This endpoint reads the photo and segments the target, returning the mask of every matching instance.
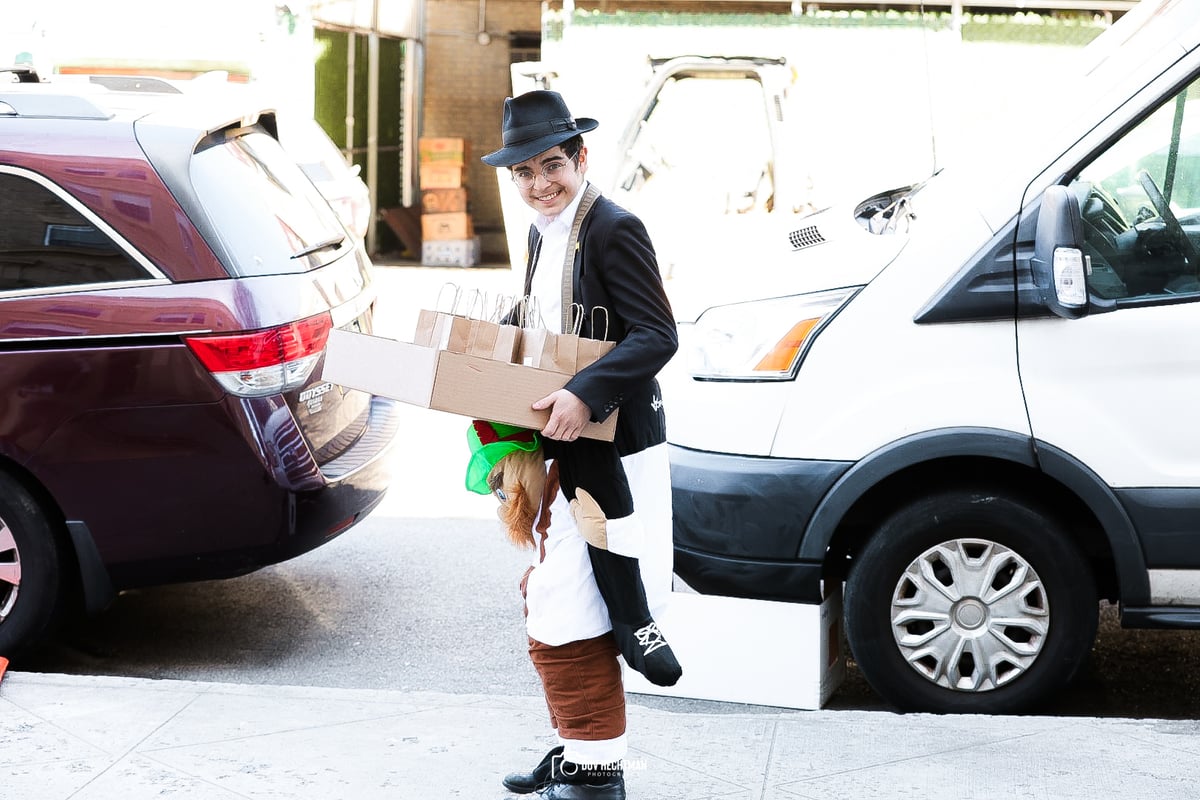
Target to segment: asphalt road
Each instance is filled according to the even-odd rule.
[[[516,694],[536,691],[536,677],[527,669],[517,582],[524,567],[522,554],[507,546],[493,522],[482,520],[410,519],[377,514],[319,550],[241,578],[127,592],[102,616],[72,628],[34,657],[13,665],[27,670],[288,685]]]
[[[537,678],[528,664],[517,583],[527,557],[507,543],[494,520],[478,517],[448,519],[396,516],[396,507],[408,505],[394,498],[383,510],[322,549],[242,578],[143,590],[122,595],[105,614],[66,631],[39,652],[13,665],[19,670],[226,682],[517,695],[538,694]],[[1038,713],[1064,715],[1175,718],[1200,718],[1200,632],[1121,631],[1111,608],[1105,608],[1093,657],[1075,685]],[[835,709],[887,709],[852,667],[829,707]],[[722,704],[641,696],[634,701],[659,708],[719,710]]]

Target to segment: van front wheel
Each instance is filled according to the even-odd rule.
[[[876,692],[901,710],[947,713],[1011,713],[1025,710],[1073,678],[1094,642],[1098,618],[1098,599],[1088,562],[1053,517],[1023,500],[983,489],[946,492],[916,500],[889,516],[857,557],[846,582],[846,631],[857,665]]]

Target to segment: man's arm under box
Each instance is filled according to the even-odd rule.
[[[549,418],[549,411],[535,411],[530,407],[533,402],[566,385],[569,375],[424,346],[383,337],[335,329],[329,335],[322,378],[333,383],[419,406],[475,418],[542,430]],[[610,441],[614,438],[617,412],[602,423],[589,422],[581,433],[585,437]]]

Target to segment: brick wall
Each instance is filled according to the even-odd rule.
[[[511,94],[510,63],[510,34],[516,31],[539,31],[541,23],[541,0],[486,0],[485,28],[492,40],[487,45],[478,43],[480,0],[437,0],[426,4],[426,28],[427,36],[424,110],[422,136],[465,137],[470,147],[468,181],[470,210],[481,239],[484,263],[507,263],[508,255],[495,170],[479,161],[479,156],[500,147],[500,125],[504,99]]]

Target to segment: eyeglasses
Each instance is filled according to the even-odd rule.
[[[559,179],[566,166],[567,161],[551,161],[543,166],[540,172],[541,176],[548,182],[553,182]],[[512,180],[521,189],[530,189],[534,184],[537,176],[531,169],[523,168],[513,171]],[[577,156],[572,156],[569,160],[573,161]]]

